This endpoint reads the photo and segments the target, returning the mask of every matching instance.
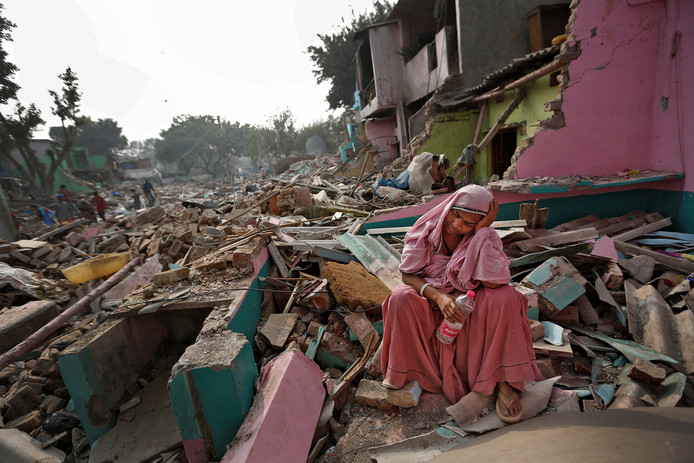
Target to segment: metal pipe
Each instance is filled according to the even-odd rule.
[[[36,346],[44,339],[60,328],[75,315],[79,314],[94,300],[100,296],[117,283],[121,281],[128,273],[139,261],[139,259],[134,259],[91,292],[27,338],[19,344],[0,356],[0,370],[12,363]]]

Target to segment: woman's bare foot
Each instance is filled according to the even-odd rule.
[[[515,423],[520,421],[522,413],[522,404],[518,395],[517,391],[505,382],[499,382],[497,385],[497,397],[496,408],[500,419],[505,422],[510,423]]]

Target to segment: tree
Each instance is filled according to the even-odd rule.
[[[78,79],[69,66],[64,73],[58,76],[64,84],[60,93],[49,89],[49,93],[53,98],[52,113],[60,118],[61,126],[50,128],[49,133],[53,141],[51,149],[47,150],[46,155],[49,159],[49,165],[45,188],[48,192],[53,190],[55,173],[63,164],[74,147],[76,138],[81,127],[86,123],[87,119],[80,115],[81,94],[79,90]]]
[[[217,116],[192,116],[186,115],[174,118],[171,126],[160,133],[161,139],[157,141],[155,149],[156,157],[161,160],[179,167],[187,174],[195,166],[201,167],[209,174],[215,176],[221,173],[228,175],[232,157],[239,156],[247,152],[247,138],[249,129],[249,125],[241,125],[237,122],[232,123]]]
[[[318,34],[322,46],[308,46],[307,51],[314,64],[313,72],[318,84],[325,82],[329,82],[331,86],[326,99],[329,104],[330,109],[352,106],[355,87],[355,73],[353,61],[358,45],[353,39],[354,34],[369,25],[383,22],[388,16],[393,6],[385,0],[374,0],[373,11],[360,13],[357,17],[353,10],[350,24],[344,21],[335,34]]]
[[[86,147],[89,153],[103,155],[112,160],[118,152],[124,149],[128,146],[128,140],[122,133],[122,129],[118,126],[117,122],[109,118],[92,121],[90,117],[86,117],[85,122],[79,131],[75,140],[76,145]]]
[[[27,108],[18,101],[17,94],[20,87],[13,80],[13,76],[18,70],[17,66],[7,60],[8,55],[4,45],[12,40],[10,30],[17,26],[2,15],[3,5],[0,3],[0,159],[15,168],[23,179],[27,181],[33,189],[38,189],[45,176],[45,168],[31,148],[29,143],[36,128],[44,123],[38,110],[33,103]],[[4,113],[2,109],[12,105],[14,102],[14,109],[10,114]],[[13,150],[17,150],[19,157],[13,156]]]

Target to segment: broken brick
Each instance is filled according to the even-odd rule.
[[[167,271],[159,273],[153,276],[152,280],[155,286],[162,286],[180,281],[188,278],[190,270],[190,268],[186,267],[180,267],[182,268]]]
[[[629,377],[633,379],[657,386],[665,380],[666,376],[665,370],[655,365],[649,361],[639,357],[637,357],[634,362],[632,367],[628,374]]]

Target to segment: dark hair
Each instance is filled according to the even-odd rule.
[[[61,183],[60,188],[63,189],[61,188],[66,188],[66,185],[62,185]]]
[[[93,196],[98,196],[98,192],[96,191],[94,191],[93,194]]]

